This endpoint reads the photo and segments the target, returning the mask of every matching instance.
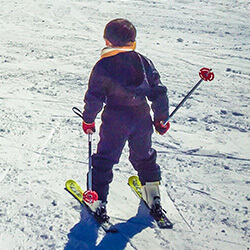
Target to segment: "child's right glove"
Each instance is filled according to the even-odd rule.
[[[168,121],[166,125],[164,125],[162,121],[160,122],[154,122],[154,124],[156,132],[160,134],[161,135],[165,134],[169,129],[170,128],[170,124]]]
[[[87,134],[92,133],[96,131],[95,128],[95,122],[89,124],[84,121],[83,120],[82,125],[83,131]]]

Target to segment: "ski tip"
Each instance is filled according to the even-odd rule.
[[[139,177],[134,175],[132,177],[131,175],[128,179],[128,183],[130,180],[136,179]]]
[[[128,180],[128,185],[131,185],[134,181],[138,183],[140,183],[139,177],[137,176],[130,176]]]
[[[75,181],[70,179],[66,181],[65,184],[66,189],[67,187],[70,183],[75,183]]]

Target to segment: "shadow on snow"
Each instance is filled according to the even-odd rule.
[[[130,241],[134,236],[142,231],[146,228],[152,226],[153,219],[149,215],[149,211],[145,206],[143,202],[141,202],[136,215],[125,222],[119,223],[115,225],[119,232],[117,233],[103,233],[104,237],[100,241],[99,243],[97,242],[98,238],[98,234],[100,226],[96,222],[95,220],[88,212],[84,207],[81,214],[81,218],[80,222],[73,227],[68,235],[68,241],[64,249],[65,250],[84,250],[99,249],[120,250],[124,249],[129,241],[131,245],[133,245]]]

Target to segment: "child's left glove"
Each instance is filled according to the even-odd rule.
[[[168,121],[166,125],[163,124],[163,122],[154,122],[154,124],[156,132],[160,134],[161,135],[165,134],[169,129],[170,128],[170,124]]]
[[[91,134],[95,132],[96,131],[95,128],[95,122],[89,124],[84,121],[83,120],[82,125],[83,131],[87,134],[91,133]]]

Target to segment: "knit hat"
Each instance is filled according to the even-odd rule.
[[[129,43],[130,42],[134,42],[135,40],[136,34],[136,30],[134,26],[131,22],[127,20],[122,18],[118,18],[111,21],[107,24],[104,30],[104,35],[103,37],[113,44],[111,45],[118,46],[123,46]]]

